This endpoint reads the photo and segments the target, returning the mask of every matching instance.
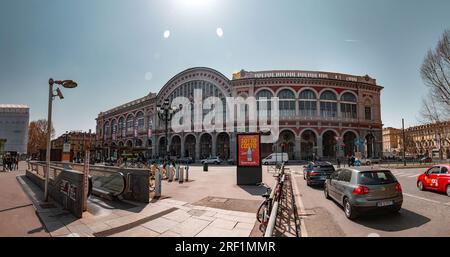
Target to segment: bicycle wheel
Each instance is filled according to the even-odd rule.
[[[257,211],[256,216],[258,222],[261,223],[262,223],[264,217],[265,211],[266,208],[267,210],[267,200],[266,200],[262,202]]]

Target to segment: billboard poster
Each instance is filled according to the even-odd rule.
[[[242,134],[238,136],[238,166],[248,166],[255,167],[260,166],[260,134]]]

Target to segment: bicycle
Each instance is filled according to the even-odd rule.
[[[264,200],[259,207],[256,216],[257,220],[260,224],[259,228],[261,232],[264,232],[267,226],[269,220],[270,214],[272,207],[272,199],[270,199],[271,189],[270,187],[263,183],[260,184],[260,186],[265,186],[266,188],[266,192],[261,196],[265,199]]]

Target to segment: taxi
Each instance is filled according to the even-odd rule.
[[[437,165],[433,166],[423,173],[418,176],[417,181],[417,186],[420,191],[426,190],[430,190],[437,191],[445,193],[450,197],[450,167],[449,163],[444,165]]]

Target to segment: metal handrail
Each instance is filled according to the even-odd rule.
[[[269,219],[268,224],[265,231],[264,237],[272,237],[274,229],[276,224],[276,220],[278,212],[278,208],[280,204],[281,197],[277,198],[279,199],[274,199],[274,196],[276,189],[277,186],[280,186],[280,194],[284,193],[283,192],[283,188],[285,178],[284,169],[284,162],[281,167],[279,175],[282,175],[281,180],[277,181],[276,185],[272,191],[269,199],[273,202],[271,212]]]

